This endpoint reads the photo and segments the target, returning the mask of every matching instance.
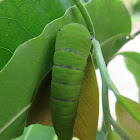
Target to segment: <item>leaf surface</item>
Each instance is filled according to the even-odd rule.
[[[120,53],[119,55],[123,55],[125,60],[125,63],[128,69],[134,76],[136,80],[137,84],[140,90],[140,53],[134,52],[122,52],[124,53]]]
[[[47,24],[55,19],[60,17],[63,16],[67,8],[71,7],[74,4],[72,0],[67,1],[67,0],[39,0],[3,0],[1,1],[0,2],[0,37],[1,35],[0,42],[0,69],[2,69],[11,57],[13,54],[15,50],[19,45],[24,43],[24,42],[41,34],[42,31],[46,24]]]
[[[38,124],[33,124],[35,125],[31,125],[25,128],[24,131],[23,135],[17,138],[11,140],[57,140],[57,137],[53,128],[54,127],[45,126]]]
[[[78,112],[76,120],[75,125],[74,135],[80,139],[81,140],[96,140],[96,136],[98,123],[99,105],[99,94],[97,82],[96,77],[95,70],[93,66],[91,58],[89,57],[85,71],[84,78],[82,84],[82,89],[81,94],[79,100]]]
[[[117,120],[120,126],[131,136],[133,140],[139,140],[140,125],[140,121],[139,123],[135,118],[136,116],[136,118],[140,118],[140,104],[133,101],[132,100],[122,96],[122,98],[127,104],[132,111],[133,109],[133,114],[134,116],[131,115],[122,105],[118,100],[116,103],[116,110]]]

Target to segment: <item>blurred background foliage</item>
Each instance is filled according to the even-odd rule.
[[[130,14],[131,14],[132,24],[132,34],[136,32],[140,29],[140,0],[122,0],[127,8]]]
[[[123,1],[131,14],[133,14],[137,12],[140,12],[140,0],[123,0]]]

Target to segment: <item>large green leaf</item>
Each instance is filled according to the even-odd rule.
[[[126,65],[128,69],[134,76],[136,80],[137,84],[140,90],[140,53],[134,52],[122,52],[124,53],[120,53],[119,55],[123,55],[124,56]]]
[[[42,31],[46,24],[52,21],[57,18],[61,17],[65,12],[67,8],[68,8],[74,4],[72,0],[67,1],[67,0],[39,0],[3,0],[1,1],[0,2],[0,50],[0,69],[4,66],[11,57],[13,53],[18,46],[26,41],[39,35]]]
[[[12,58],[4,68],[0,72],[0,90],[1,94],[0,103],[1,108],[0,111],[0,121],[1,119],[0,128],[0,139],[9,139],[21,133],[23,128],[26,114],[31,102],[36,89],[41,80],[48,72],[52,66],[54,50],[56,35],[59,29],[63,27],[63,26],[72,22],[77,22],[86,25],[81,15],[76,7],[72,7],[74,8],[69,9],[66,14],[62,18],[55,20],[47,25],[44,30],[42,34],[36,38],[28,41],[21,45],[15,52]],[[93,1],[91,0],[86,6],[88,11],[91,16],[95,26],[96,33],[96,37],[104,46],[108,44],[108,40],[112,40],[111,36],[114,36],[126,33],[126,34],[130,32],[130,18],[126,10],[120,1],[120,0],[109,1],[99,0]],[[111,12],[113,16],[109,16]],[[121,25],[119,24],[121,20]]]
[[[53,128],[54,127],[45,126],[38,124],[33,124],[35,125],[31,125],[25,128],[24,131],[23,135],[17,138],[11,140],[58,140],[58,137],[57,137]],[[78,140],[77,138],[73,138],[72,140]]]
[[[125,101],[128,105],[131,110],[133,110],[133,116],[125,109],[119,101],[117,101],[116,106],[116,110],[117,120],[120,126],[130,135],[133,140],[139,140],[140,132],[139,134],[140,130],[140,122],[138,122],[135,118],[135,117],[140,118],[140,104],[133,101],[127,98],[122,96],[123,101]]]
[[[89,57],[87,66],[86,67],[83,81],[82,82],[82,87],[81,94],[79,99],[79,103],[78,112],[76,119],[74,131],[74,136],[78,137],[81,140],[96,140],[97,126],[98,122],[99,104],[99,94],[98,87],[96,79],[95,71],[93,65],[93,63],[90,57]],[[51,74],[48,74],[43,80],[39,88],[38,87],[37,95],[35,98],[29,113],[27,120],[27,125],[33,124],[36,123],[40,123],[40,124],[52,126],[50,103],[50,94],[51,90],[50,86],[51,82],[50,80],[51,78]]]
[[[31,125],[25,128],[24,131],[23,135],[20,137],[13,139],[14,140],[57,140],[57,137],[53,128],[54,127],[45,126],[38,124],[33,124],[35,125]]]
[[[106,62],[106,64],[113,58],[115,53],[122,47],[121,44],[123,45],[125,42],[126,41],[122,38],[130,34],[131,30],[131,21],[130,16],[128,12],[124,6],[121,0],[99,0],[94,2],[95,6],[94,8],[95,10],[95,14],[92,20],[93,20],[94,26],[95,26],[96,38],[100,43],[102,48],[104,58]],[[103,12],[96,12],[100,9]],[[118,41],[120,42],[118,45]],[[94,59],[95,60],[96,60],[95,56]],[[121,24],[118,23],[122,22],[121,23]],[[96,4],[97,2],[97,6]],[[121,39],[121,43],[120,41]],[[116,42],[117,40],[117,44]]]
[[[0,44],[0,69],[4,68],[3,67],[11,57],[14,51],[19,45],[23,43],[27,40],[34,37],[39,35],[42,31],[46,24],[59,17],[63,15],[66,9],[73,4],[72,0],[68,1],[64,0],[41,0],[43,1],[35,0],[37,1],[29,0],[24,1],[22,0],[4,0],[0,2],[0,24],[1,22],[0,31],[1,35]],[[96,39],[98,39],[101,44],[106,62],[108,62],[112,57],[112,53],[113,49],[112,48],[114,45],[116,40],[123,36],[130,34],[131,28],[131,24],[130,17],[126,9],[120,0],[94,0],[96,1],[91,0],[90,4],[86,5],[89,12],[95,27],[96,35]],[[81,20],[81,16],[78,11],[73,10],[69,13],[75,14],[71,22],[78,22],[84,24],[84,20]],[[81,0],[86,2],[89,0]],[[121,20],[121,25],[120,23]]]

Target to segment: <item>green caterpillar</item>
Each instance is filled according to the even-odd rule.
[[[81,85],[84,74],[84,71],[87,61],[91,47],[92,41],[92,36],[91,38],[89,32],[83,25],[76,23],[72,23],[67,25],[58,32],[56,40],[54,57],[53,62],[54,64],[52,70],[51,92],[51,102],[52,118],[54,129],[60,140],[71,140],[73,136],[73,129],[77,112],[78,103],[81,90]]]

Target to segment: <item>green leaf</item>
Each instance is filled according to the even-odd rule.
[[[13,56],[6,66],[0,71],[0,93],[1,91],[0,106],[2,107],[0,110],[0,121],[1,119],[0,128],[0,139],[10,139],[20,134],[23,130],[28,109],[31,103],[36,89],[43,78],[47,74],[51,68],[53,63],[53,58],[54,50],[56,35],[59,29],[68,24],[72,22],[77,22],[85,25],[83,18],[76,7],[71,7],[62,18],[55,20],[47,25],[41,35],[22,44],[15,52]],[[129,33],[130,25],[130,18],[126,10],[119,0],[110,1],[110,3],[108,4],[109,1],[99,0],[95,1],[91,0],[86,6],[94,22],[96,33],[96,38],[100,40],[100,43],[107,44],[108,40],[113,35],[124,33]],[[109,16],[111,11],[113,16],[111,23],[107,20],[111,18],[104,18],[104,16],[107,17]],[[114,19],[115,14],[118,18]],[[115,21],[114,25],[113,26],[112,21]],[[120,16],[120,11],[121,13],[122,16]],[[121,20],[121,25],[119,24]],[[112,30],[109,28],[112,27]]]
[[[35,125],[31,125],[25,128],[24,131],[23,135],[17,138],[11,140],[58,140],[58,137],[57,137],[53,128],[54,127],[45,126],[38,124],[33,124]],[[78,140],[77,138],[73,138],[72,140]]]
[[[118,39],[116,40],[115,41],[114,45],[112,49],[112,55],[111,53],[112,56],[112,60],[114,56],[115,57],[117,52],[119,51],[124,44],[128,41],[126,37],[127,36],[123,36]]]
[[[106,136],[105,140],[116,140],[121,140],[120,136],[115,132],[113,130],[111,133]],[[109,135],[111,135],[111,139],[109,137]]]
[[[65,13],[66,9],[70,7],[74,4],[72,0],[69,1],[65,0],[40,0],[42,1],[36,0],[8,0],[4,0],[0,1],[0,37],[1,35],[0,42],[0,69],[4,68],[3,67],[8,61],[11,57],[15,50],[18,46],[26,41],[39,35],[42,31],[46,24],[52,21],[57,18],[61,17]]]
[[[23,135],[20,137],[13,139],[14,140],[57,140],[57,137],[53,128],[54,127],[45,126],[38,124],[33,124],[35,125],[31,125],[25,128],[24,131]]]
[[[133,8],[133,12],[136,13],[136,12],[140,12],[140,1],[137,1],[134,6]]]
[[[133,140],[139,140],[140,124],[140,122],[135,119],[136,118],[140,118],[140,104],[133,101],[132,100],[122,96],[123,97],[121,97],[124,102],[127,103],[127,104],[129,108],[129,109],[133,110],[133,117],[127,110],[127,108],[126,110],[118,100],[116,103],[116,110],[117,120],[120,126],[131,136]]]
[[[120,42],[119,47],[116,43],[116,41],[120,40],[124,37],[130,34],[131,30],[131,18],[126,8],[122,2],[123,1],[117,0],[97,0],[99,1],[94,1],[94,4],[95,6],[93,10],[95,13],[95,14],[92,19],[95,27],[96,34],[96,38],[100,43],[102,48],[103,54],[106,64],[113,58],[115,53],[120,49],[125,42],[125,41],[121,40],[123,41],[122,45]],[[96,12],[99,10],[100,8],[100,12]],[[94,55],[94,60],[96,60],[95,57]],[[121,20],[121,24],[119,24],[120,22]]]
[[[125,60],[126,65],[128,69],[134,76],[136,80],[137,84],[140,90],[140,53],[134,52],[122,52],[124,53],[119,53],[119,55],[123,55]]]
[[[106,42],[108,46],[106,46],[109,47],[109,46],[112,47],[109,51],[110,51],[110,55],[107,55],[108,51],[108,49],[105,48],[105,50],[102,46],[106,45],[105,44],[101,44],[101,45],[103,52],[104,58],[106,62],[106,64],[110,62],[116,55],[116,54],[121,48],[128,40],[126,38],[126,34],[122,35],[124,34],[119,35],[121,34],[117,35],[113,37],[109,40]],[[95,67],[98,67],[96,61],[94,61],[95,65]],[[96,60],[95,57],[94,58],[93,56],[94,60]]]
[[[81,140],[88,140],[92,139],[94,140],[96,139],[97,127],[98,122],[99,104],[99,95],[98,86],[97,84],[95,72],[91,58],[89,57],[87,66],[86,66],[84,78],[82,84],[82,89],[81,94],[79,99],[79,103],[78,112],[75,124],[74,132],[74,136],[78,137]],[[44,125],[48,125],[52,126],[50,103],[50,98],[49,100],[50,94],[50,85],[51,83],[49,79],[51,78],[51,73],[45,77],[37,91],[37,95],[35,98],[29,113],[27,120],[27,125],[29,125],[35,123],[39,123]]]
[[[47,0],[37,1],[32,1],[28,0],[22,3],[21,0],[4,0],[0,2],[0,24],[1,22],[0,30],[2,37],[1,36],[0,49],[1,50],[0,57],[0,69],[2,69],[9,59],[14,51],[18,46],[31,38],[39,35],[42,31],[46,24],[59,17],[63,15],[66,9],[73,4],[72,0],[70,1],[55,0],[53,1]],[[96,34],[96,38],[101,44],[106,62],[110,61],[112,57],[112,53],[114,44],[116,40],[123,36],[130,34],[131,28],[131,23],[130,16],[123,4],[120,0],[91,0],[89,4],[86,4],[86,7],[90,15],[95,27]],[[69,10],[69,14],[67,14],[67,18],[62,18],[64,19],[61,27],[70,22],[77,22],[85,25],[85,23],[78,11],[73,8],[72,10]],[[55,26],[54,29],[50,27],[50,30],[56,30]],[[6,57],[2,59],[3,55],[4,53]],[[87,2],[87,0],[84,1]],[[72,14],[72,16],[69,15]],[[121,25],[120,23],[121,20]]]

